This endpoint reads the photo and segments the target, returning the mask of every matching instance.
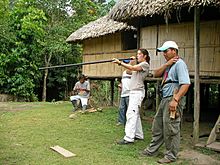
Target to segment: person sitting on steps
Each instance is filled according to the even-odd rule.
[[[88,80],[87,82],[87,77],[83,74],[79,76],[79,80],[75,85],[73,89],[73,92],[77,95],[74,95],[70,97],[70,101],[71,101],[74,107],[73,110],[73,112],[77,110],[78,108],[78,101],[80,101],[81,102],[82,110],[85,111],[87,107],[88,103],[88,101],[90,94],[90,84]]]

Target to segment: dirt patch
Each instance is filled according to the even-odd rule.
[[[209,156],[198,152],[194,150],[186,150],[179,152],[179,160],[181,163],[181,160],[188,161],[190,165],[219,165],[220,163],[220,161],[216,160]]]
[[[181,136],[180,147],[180,151],[178,155],[177,164],[202,165],[219,165],[220,163],[220,155],[218,152],[202,147],[194,147],[193,140],[193,122],[183,121],[181,125]],[[212,121],[214,122],[200,122],[199,135],[200,133],[199,143],[204,144],[206,144],[209,135],[216,121]],[[148,115],[149,116],[146,116],[142,117],[143,120],[148,122],[150,124],[152,123],[153,117]]]

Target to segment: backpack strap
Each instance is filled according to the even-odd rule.
[[[177,81],[167,80],[169,81],[164,82],[162,86],[162,88],[165,84],[172,83],[180,83]]]

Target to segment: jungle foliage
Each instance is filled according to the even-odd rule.
[[[87,23],[96,19],[106,14],[115,3],[113,0],[107,3],[105,0],[100,1],[94,0],[20,0],[1,0],[0,5],[0,77],[0,93],[8,94],[23,98],[27,101],[41,100],[42,89],[43,87],[43,77],[46,72],[38,70],[39,67],[47,65],[57,65],[81,62],[82,59],[81,54],[82,50],[81,46],[77,44],[73,45],[66,43],[66,39],[71,33]],[[68,68],[56,70],[55,69],[49,70],[47,77],[47,90],[52,92],[53,96],[49,95],[46,99],[52,99],[56,94],[56,100],[63,99],[67,96],[69,91],[76,80],[77,75],[81,72],[81,68],[75,68]]]

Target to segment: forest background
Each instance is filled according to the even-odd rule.
[[[70,91],[77,80],[77,76],[81,73],[81,67],[71,67],[59,69],[53,69],[44,71],[37,69],[42,66],[58,65],[82,62],[82,48],[80,44],[68,44],[65,40],[70,34],[84,25],[105,15],[106,15],[115,3],[115,0],[30,0],[1,0],[0,3],[0,94],[5,94],[14,96],[25,101],[40,101],[63,100],[67,99]],[[99,82],[105,89],[108,82]]]

